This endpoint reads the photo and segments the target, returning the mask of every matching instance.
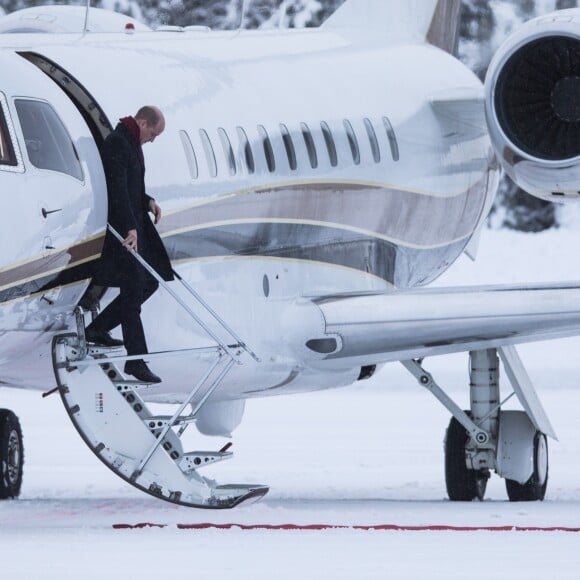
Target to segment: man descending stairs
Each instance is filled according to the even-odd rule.
[[[151,276],[155,278],[213,340],[212,346],[152,353],[146,355],[151,359],[172,356],[196,357],[208,362],[208,369],[172,415],[156,415],[148,407],[140,393],[161,381],[152,373],[130,372],[143,354],[119,354],[122,342],[90,325],[85,330],[83,309],[76,309],[77,332],[57,335],[53,339],[53,367],[61,396],[71,420],[89,447],[115,473],[139,489],[171,502],[186,506],[212,508],[229,508],[261,497],[269,491],[267,486],[241,484],[219,485],[213,480],[199,475],[198,470],[204,466],[232,457],[227,447],[217,451],[184,451],[181,438],[188,425],[196,421],[200,411],[234,366],[242,363],[242,356],[246,353],[257,363],[260,359],[187,283],[174,271],[175,276],[188,292],[232,340],[225,341],[216,334],[151,267],[140,255],[133,251],[132,255]],[[133,375],[137,380],[127,380],[118,369],[119,363],[124,363],[125,373]],[[109,232],[120,241],[122,237],[109,225]],[[188,405],[192,411],[186,413]]]

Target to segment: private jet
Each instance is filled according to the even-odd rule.
[[[186,448],[184,433],[192,424],[201,434],[229,438],[243,418],[246,399],[342,387],[370,378],[384,363],[398,361],[451,412],[444,453],[446,490],[452,501],[482,500],[491,471],[503,478],[511,501],[543,500],[548,482],[548,438],[556,435],[515,347],[519,344],[580,334],[580,286],[576,284],[514,285],[444,289],[427,287],[465,252],[475,255],[480,231],[492,206],[502,169],[520,186],[541,199],[575,203],[580,191],[579,92],[580,10],[563,10],[526,23],[497,51],[484,84],[457,59],[460,0],[348,0],[320,28],[213,31],[203,26],[147,28],[120,14],[63,6],[28,9],[0,19],[0,187],[6,201],[0,231],[0,378],[4,386],[32,389],[56,388],[72,421],[85,443],[114,473],[142,491],[183,506],[226,509],[261,498],[269,487],[250,483],[221,484],[199,473],[207,466],[232,457],[229,445],[210,452]],[[177,277],[165,284],[144,308],[144,322],[162,384],[152,385],[126,378],[120,369],[128,357],[122,348],[102,348],[85,340],[84,326],[117,292],[91,283],[107,229],[122,239],[107,223],[107,191],[101,155],[103,144],[119,118],[134,113],[143,104],[159,105],[166,117],[166,132],[145,151],[147,191],[165,211],[159,229]],[[21,488],[24,451],[19,420],[12,411],[0,410],[0,498],[17,497]],[[424,366],[424,358],[461,351],[469,360],[470,408],[462,410]],[[522,410],[504,410],[500,387],[500,363]],[[132,253],[142,267],[157,275],[138,253]],[[167,414],[159,414],[157,402],[167,404]]]

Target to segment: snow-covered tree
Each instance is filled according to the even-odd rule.
[[[460,59],[482,79],[493,54],[491,43],[496,23],[494,13],[488,0],[463,0],[461,11],[461,18],[459,52]]]
[[[179,26],[200,25],[206,25],[221,29],[228,28],[228,18],[231,0],[213,0],[209,3],[205,0],[138,0],[146,22],[154,27],[161,25],[175,25]]]

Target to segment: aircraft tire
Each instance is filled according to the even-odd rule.
[[[23,473],[24,453],[23,441],[21,429],[18,418],[12,411],[5,409],[0,409],[0,499],[16,498],[20,493]]]
[[[469,438],[467,431],[456,418],[452,417],[446,432],[445,443],[445,477],[448,496],[451,501],[471,501],[477,498],[482,500],[485,494],[489,473],[485,470],[476,471],[468,469],[465,460],[465,446]]]
[[[505,480],[508,497],[510,501],[543,501],[546,493],[548,480],[548,445],[546,435],[536,430],[534,438],[533,456],[534,466],[533,474],[525,484],[521,484],[516,481],[508,479]]]

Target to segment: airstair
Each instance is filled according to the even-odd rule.
[[[52,353],[55,376],[64,405],[76,429],[93,452],[117,475],[141,490],[165,500],[185,506],[205,508],[228,508],[259,499],[269,491],[267,486],[242,484],[219,485],[213,480],[200,475],[199,470],[205,466],[233,457],[228,445],[218,451],[184,451],[181,437],[188,425],[195,421],[199,412],[235,365],[242,364],[242,357],[248,355],[258,362],[258,357],[188,284],[175,272],[176,277],[199,307],[203,308],[219,325],[231,340],[223,341],[196,313],[137,253],[133,252],[135,258],[187,312],[215,343],[207,347],[175,350],[147,354],[147,359],[171,356],[190,356],[207,362],[207,370],[172,415],[156,415],[148,407],[142,396],[144,391],[155,386],[135,380],[126,380],[118,367],[127,360],[138,359],[143,355],[126,356],[121,348],[108,348],[87,344],[84,333],[84,312],[80,307],[75,310],[77,332],[56,335],[53,340]],[[110,232],[122,243],[122,237],[109,225]]]

